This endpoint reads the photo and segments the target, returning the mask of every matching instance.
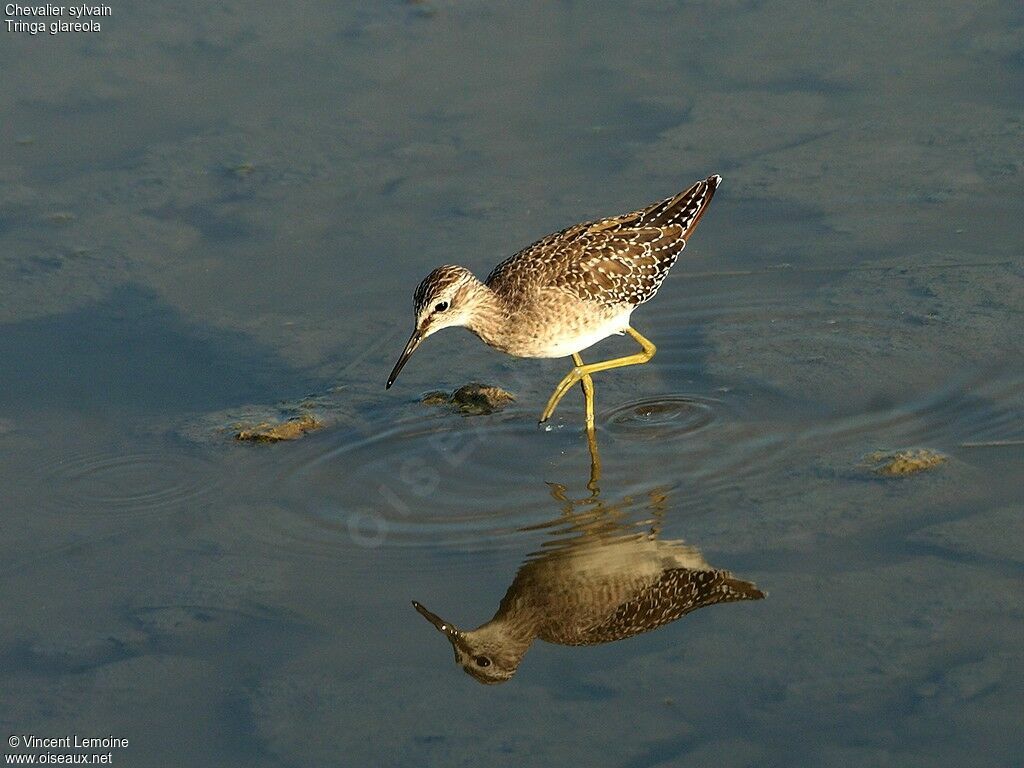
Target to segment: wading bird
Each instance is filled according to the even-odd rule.
[[[714,174],[674,196],[627,214],[578,224],[541,239],[498,265],[483,283],[464,267],[447,265],[436,268],[421,282],[414,294],[415,329],[386,383],[389,389],[412,354],[429,335],[449,326],[465,326],[491,347],[515,356],[541,358],[572,357],[575,365],[554,390],[539,421],[547,421],[562,398],[575,383],[581,382],[585,397],[587,430],[594,427],[593,373],[648,362],[657,351],[654,344],[629,325],[631,314],[638,306],[652,299],[709,206],[722,177]],[[627,333],[642,347],[639,353],[585,365],[579,353],[608,336]]]

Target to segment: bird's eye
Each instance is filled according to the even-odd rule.
[[[491,662],[489,658],[485,656],[479,656],[474,658],[475,664],[480,667],[485,668],[490,666]]]
[[[448,301],[442,301],[437,304],[434,308],[435,312],[442,312],[448,309],[449,305]]]

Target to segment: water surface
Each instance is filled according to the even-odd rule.
[[[1021,259],[1024,19],[1018,3],[571,3],[434,3],[115,6],[99,34],[40,36],[0,32],[0,466],[0,724],[7,733],[110,735],[131,740],[113,763],[138,766],[499,765],[1012,765],[1021,763],[1024,392],[1024,263]],[[410,330],[412,288],[437,263],[463,263],[479,275],[535,238],[580,220],[632,210],[718,171],[726,181],[656,300],[633,315],[636,326],[659,346],[652,364],[597,377],[600,480],[594,483],[578,393],[565,398],[548,430],[534,423],[567,363],[509,359],[456,330],[430,338],[389,393],[382,386]],[[662,539],[686,541],[712,565],[758,584],[767,599],[706,608],[638,637],[578,649],[536,642],[509,683],[486,688],[460,673],[447,643],[410,606],[415,598],[461,627],[487,620],[521,566],[564,533],[566,505],[639,524],[657,516]],[[333,426],[295,443],[259,447],[230,441],[235,416],[312,396],[329,405]],[[469,418],[419,404],[421,394],[477,379],[514,391],[517,403],[499,414]],[[881,480],[861,463],[871,451],[916,447],[943,451],[949,461],[919,476]],[[610,339],[583,358],[625,354],[628,340]]]

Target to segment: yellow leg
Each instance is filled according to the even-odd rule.
[[[601,462],[598,450],[595,432],[591,424],[587,429],[588,447],[590,452],[591,462],[590,479],[587,485],[592,494],[591,498],[596,498],[599,493],[599,488],[598,484],[601,477]]]
[[[586,426],[588,433],[593,433],[595,428],[594,409],[594,393],[593,380],[589,374],[586,374],[581,377],[581,384],[585,398]],[[585,365],[578,353],[573,353],[572,357],[576,365],[577,370]]]
[[[630,326],[625,330],[642,348],[642,352],[631,355],[600,362],[582,365],[577,362],[576,366],[570,373],[566,375],[556,388],[549,401],[540,419],[541,423],[547,421],[560,401],[574,384],[595,373],[616,368],[646,363],[653,357],[656,351],[655,345]],[[574,361],[579,361],[578,355],[574,355]]]
[[[598,483],[601,476],[601,464],[596,442],[594,388],[592,377],[588,374],[584,374],[581,378],[581,384],[585,398],[586,429],[591,459],[591,467],[590,480],[587,486],[594,496],[599,492]],[[585,365],[577,352],[572,355],[577,368],[581,368]]]

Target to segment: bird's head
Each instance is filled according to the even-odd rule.
[[[468,631],[460,630],[431,612],[414,600],[413,605],[419,613],[448,638],[454,650],[456,663],[469,675],[479,682],[485,684],[496,684],[507,682],[515,673],[523,656],[530,645],[530,641],[517,640],[491,622],[475,630]]]
[[[470,271],[460,266],[446,265],[434,270],[423,279],[414,293],[415,328],[404,350],[387,381],[386,388],[390,388],[405,364],[424,339],[441,329],[452,326],[468,326],[472,321],[473,313],[481,294],[487,290]]]

